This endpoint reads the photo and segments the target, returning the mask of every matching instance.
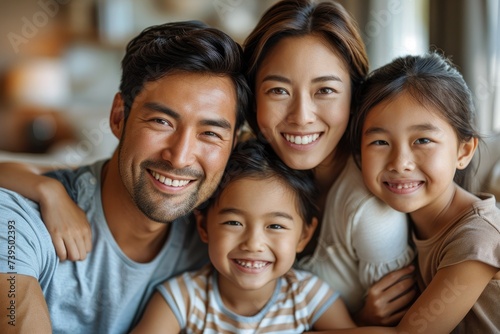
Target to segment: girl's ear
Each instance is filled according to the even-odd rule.
[[[110,115],[110,127],[115,137],[120,140],[123,133],[125,123],[124,106],[124,102],[121,94],[119,92],[115,94]]]
[[[208,233],[206,227],[206,217],[197,210],[196,210],[194,214],[195,214],[196,221],[198,232],[200,236],[200,238],[203,242],[208,243]]]
[[[316,217],[314,217],[311,222],[311,224],[304,224],[303,230],[300,238],[296,248],[296,253],[298,253],[302,252],[307,245],[310,240],[311,239],[318,224],[318,221]]]
[[[472,137],[472,138],[465,142],[460,143],[458,151],[458,155],[457,164],[456,168],[460,170],[465,169],[471,161],[478,146],[478,138],[474,137]]]

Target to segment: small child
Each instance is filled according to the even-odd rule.
[[[301,333],[305,330],[316,330],[355,327],[343,302],[323,281],[307,272],[291,269],[297,253],[302,251],[310,239],[316,227],[315,187],[310,171],[294,171],[284,165],[271,149],[255,140],[249,140],[238,145],[231,157],[219,188],[197,216],[197,224],[202,240],[207,243],[212,264],[196,272],[186,273],[170,280],[158,287],[134,333],[178,333],[182,330],[191,333],[254,333],[257,329],[261,332],[286,333]]]
[[[461,75],[451,63],[435,52],[424,55],[399,58],[375,71],[367,78],[360,96],[360,104],[354,117],[351,132],[355,153],[360,160],[364,181],[371,192],[398,211],[409,213],[413,228],[413,238],[417,249],[422,293],[395,329],[399,333],[449,333],[454,330],[460,333],[494,333],[500,329],[498,310],[500,303],[500,211],[495,205],[495,197],[488,194],[473,194],[462,188],[464,172],[471,161],[478,145],[478,135],[474,128],[474,110],[471,93]],[[375,332],[362,328],[347,332]],[[383,333],[392,332],[384,328]]]

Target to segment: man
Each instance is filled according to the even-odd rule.
[[[237,130],[243,122],[243,111],[247,106],[250,95],[242,74],[240,47],[225,34],[200,23],[192,21],[166,24],[146,29],[129,43],[122,64],[123,70],[119,93],[115,95],[110,116],[110,126],[120,144],[109,161],[104,161],[72,171],[56,171],[52,175],[63,183],[74,201],[85,211],[92,228],[92,251],[83,262],[59,262],[47,230],[41,220],[38,206],[20,195],[4,189],[0,190],[0,306],[1,314],[0,332],[59,333],[124,333],[138,320],[155,286],[171,276],[200,267],[209,260],[188,214],[212,194],[219,182],[236,139]]]

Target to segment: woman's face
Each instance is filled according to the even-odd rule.
[[[256,81],[257,122],[261,131],[281,159],[290,167],[296,169],[312,169],[325,162],[332,161],[335,150],[347,127],[350,112],[351,90],[351,82],[348,70],[343,61],[321,37],[311,36],[287,37],[278,42],[266,56],[257,72]]]

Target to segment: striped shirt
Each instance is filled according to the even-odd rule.
[[[178,322],[184,333],[196,333],[213,334],[236,333],[242,334],[257,333],[301,333],[307,330],[311,330],[313,325],[318,319],[333,303],[340,296],[317,277],[308,272],[292,269],[282,277],[278,279],[273,295],[263,309],[253,316],[241,316],[227,309],[222,302],[217,283],[217,272],[209,265],[198,271],[187,273],[172,279],[158,286],[158,290],[165,299],[176,317]]]

